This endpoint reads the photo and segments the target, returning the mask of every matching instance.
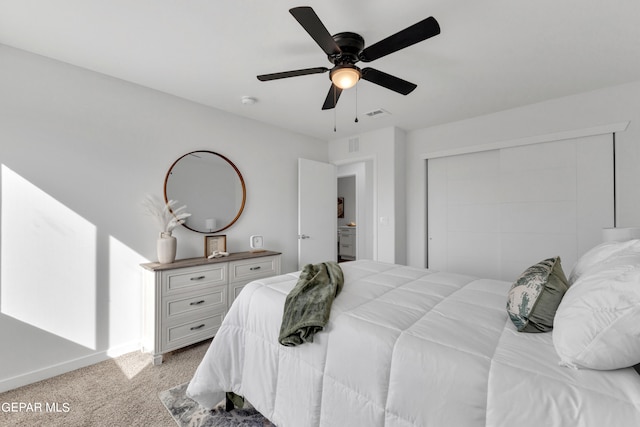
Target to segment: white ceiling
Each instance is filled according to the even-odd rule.
[[[29,51],[277,126],[327,140],[394,125],[407,130],[422,128],[599,88],[640,80],[640,0],[528,0],[406,0],[311,0],[303,1],[275,0],[0,0],[0,43]],[[332,67],[322,51],[287,10],[293,6],[312,6],[331,34],[344,31],[360,33],[368,46],[426,17],[433,16],[440,22],[442,34],[366,65],[416,83],[419,87],[406,97],[365,81],[343,93],[336,110],[320,110],[330,86],[328,73],[264,82],[257,81],[256,75],[319,66]],[[388,117],[368,118],[364,113],[381,108],[392,113]],[[251,106],[240,103],[243,96],[253,96],[259,101]]]

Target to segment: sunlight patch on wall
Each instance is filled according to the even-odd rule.
[[[1,238],[0,311],[6,315],[91,349],[96,349],[96,227],[73,211],[7,167],[1,165],[2,194],[0,232]]]
[[[148,262],[148,260],[114,237],[109,236],[109,348],[126,343],[139,342],[141,332],[142,282],[142,269],[139,264]]]
[[[141,311],[142,307],[142,269],[139,265],[150,261],[114,237],[110,235],[109,240],[109,347],[107,354],[111,357],[116,357],[130,351],[132,345],[139,349],[142,326],[141,322],[143,318]],[[127,379],[133,378],[151,365],[151,356],[142,360],[138,358],[113,359]]]

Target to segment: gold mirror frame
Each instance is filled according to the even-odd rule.
[[[243,212],[246,200],[246,186],[242,175],[234,163],[226,157],[216,152],[205,150],[197,150],[185,154],[177,159],[170,167],[165,177],[164,186],[164,201],[177,200],[179,206],[186,205],[186,211],[192,214],[182,226],[195,232],[206,234],[216,233],[225,230],[235,223]],[[232,209],[227,205],[217,208],[219,213],[222,209],[226,212],[230,212],[227,219],[223,219],[221,224],[217,224],[215,206],[218,200],[223,200],[222,193],[228,198],[234,193],[236,201]],[[207,198],[214,198],[210,201],[213,206],[211,211],[203,211],[198,204],[207,204]],[[203,222],[203,218],[216,224],[213,228],[207,229],[204,224],[196,225]],[[240,188],[242,195],[241,200],[238,205]],[[231,177],[239,181],[228,182]],[[172,177],[174,185],[169,181]],[[177,175],[180,179],[176,180]]]

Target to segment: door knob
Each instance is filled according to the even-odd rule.
[[[311,237],[309,236],[304,234],[301,234],[297,236],[299,237],[297,238],[302,239],[308,239]]]

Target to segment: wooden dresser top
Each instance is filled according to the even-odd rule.
[[[227,256],[209,259],[204,257],[189,258],[177,260],[171,263],[162,264],[158,262],[154,262],[141,264],[141,266],[150,271],[160,271],[181,268],[191,267],[241,260],[264,257],[267,256],[279,255],[282,253],[278,252],[265,250],[260,252],[241,252],[231,253]]]

